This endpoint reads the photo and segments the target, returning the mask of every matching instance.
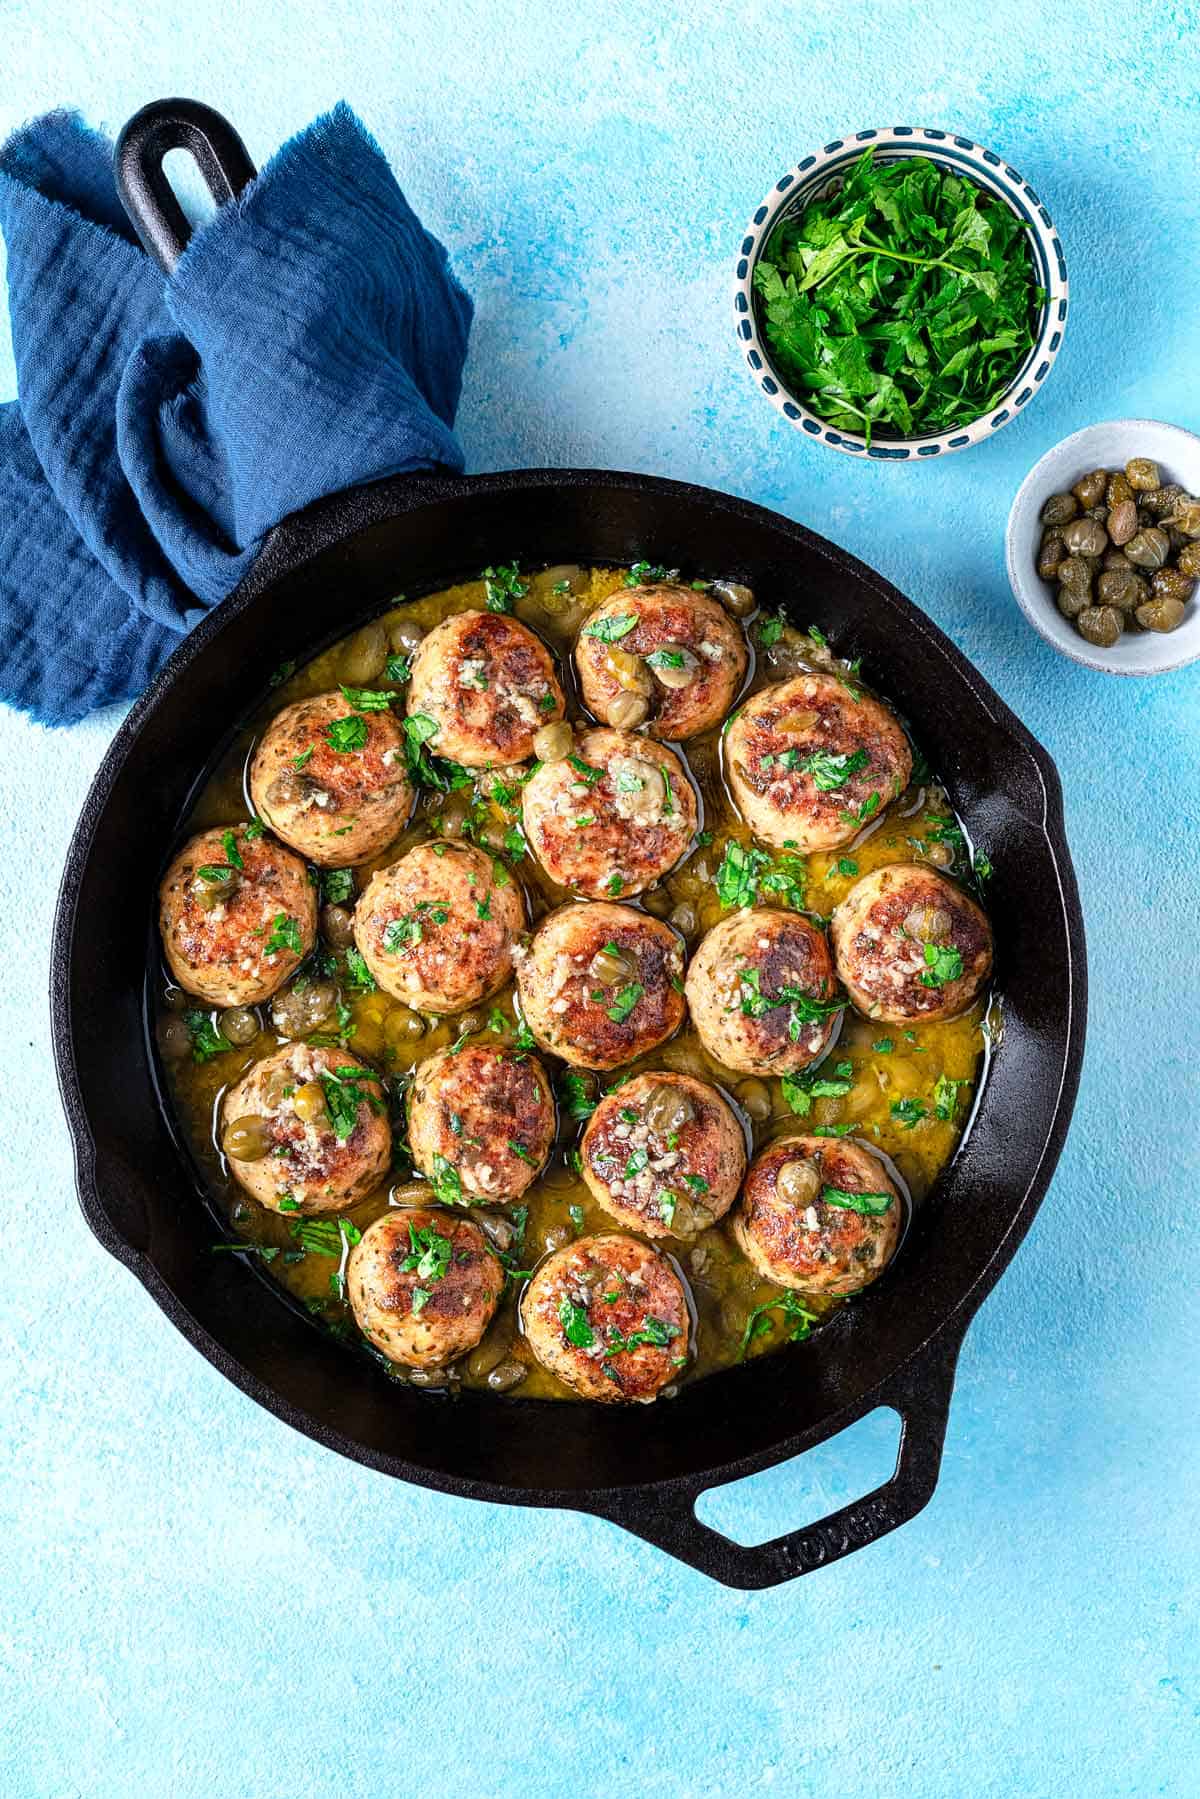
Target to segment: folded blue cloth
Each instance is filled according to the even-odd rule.
[[[137,695],[186,631],[237,584],[264,533],[288,513],[330,492],[390,474],[438,466],[460,472],[464,458],[452,431],[473,308],[440,246],[409,208],[379,148],[342,104],[287,144],[243,193],[198,228],[172,276],[165,279],[137,241],[115,195],[111,144],[67,112],[48,115],[19,132],[0,152],[0,226],[5,238],[18,401],[0,408],[0,697],[52,725],[74,722],[98,706]]]

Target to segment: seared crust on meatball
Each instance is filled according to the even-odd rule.
[[[614,872],[623,895],[639,894],[671,869],[689,849],[698,822],[695,795],[679,761],[671,750],[629,733],[598,728],[582,734],[571,757],[538,767],[523,789],[523,823],[530,847],[553,881],[596,900],[611,892]]]
[[[992,964],[992,932],[987,918],[975,901],[947,877],[921,864],[891,864],[859,879],[834,913],[831,932],[838,972],[857,1009],[872,1019],[900,1024],[951,1019],[969,1007],[990,975]]]
[[[773,845],[791,845],[802,851],[829,850],[850,841],[860,828],[901,793],[911,777],[912,759],[908,740],[893,713],[877,699],[826,674],[805,674],[758,691],[738,711],[724,737],[727,778],[736,803],[756,836]]]
[[[517,960],[517,982],[522,1012],[530,1030],[543,1048],[576,1065],[595,1070],[613,1069],[653,1049],[676,1032],[686,1015],[682,989],[683,947],[677,935],[661,921],[616,904],[579,902],[566,905],[546,916]]]
[[[347,1266],[346,1292],[359,1329],[390,1362],[413,1367],[439,1366],[454,1360],[478,1344],[495,1313],[506,1276],[478,1226],[468,1219],[432,1209],[408,1208],[390,1211],[375,1221],[352,1249]]]
[[[338,1047],[317,1047],[298,1039],[253,1065],[225,1095],[221,1108],[221,1139],[232,1174],[263,1206],[276,1211],[314,1214],[346,1210],[368,1195],[388,1172],[391,1158],[391,1134],[382,1087],[377,1076],[354,1055]],[[236,1137],[250,1137],[253,1149],[241,1154]]]
[[[409,1142],[416,1167],[431,1180],[451,1169],[458,1177],[465,1198],[477,1201],[509,1201],[517,1199],[534,1180],[547,1160],[556,1127],[553,1097],[545,1071],[535,1056],[482,1045],[466,1045],[462,1049],[442,1051],[419,1064],[408,1097]]]
[[[257,811],[279,837],[322,866],[350,866],[378,855],[404,828],[413,807],[413,789],[407,771],[402,728],[390,711],[357,712],[339,691],[304,699],[283,709],[270,724],[256,750],[250,773],[251,794]]]
[[[742,629],[715,599],[686,587],[668,584],[621,589],[593,611],[577,639],[576,660],[585,704],[602,723],[611,723],[613,702],[630,691],[642,691],[649,702],[648,733],[662,740],[683,740],[720,724],[742,683],[748,658]],[[667,685],[685,671],[691,678],[683,685]]]
[[[247,836],[245,825],[207,830],[189,840],[169,866],[160,888],[160,927],[166,960],[174,978],[187,991],[221,1007],[256,1004],[273,995],[315,945],[317,918],[316,893],[302,860],[266,835]]]
[[[653,1249],[622,1233],[606,1233],[582,1238],[543,1260],[525,1290],[520,1311],[526,1339],[538,1362],[582,1397],[604,1403],[653,1400],[687,1359],[690,1317],[682,1283],[668,1262]]]
[[[744,1136],[737,1119],[717,1089],[692,1077],[665,1071],[639,1075],[600,1101],[585,1131],[580,1148],[583,1178],[596,1200],[617,1222],[650,1237],[689,1237],[709,1227],[726,1213],[737,1195],[746,1167]]]
[[[841,1004],[835,999],[831,960],[824,934],[800,913],[758,907],[724,919],[705,934],[693,958],[686,979],[686,994],[693,1022],[707,1052],[723,1066],[743,1072],[780,1075],[798,1071],[817,1059],[828,1045]]]
[[[797,1136],[774,1141],[751,1165],[733,1225],[734,1235],[747,1257],[766,1279],[791,1290],[812,1295],[842,1296],[859,1291],[877,1278],[896,1251],[902,1223],[902,1200],[880,1162],[863,1147],[847,1140]]]
[[[520,888],[508,877],[500,884],[492,859],[473,845],[438,841],[419,844],[390,866],[375,873],[358,901],[354,921],[355,943],[380,987],[410,1007],[442,1015],[460,1011],[495,992],[511,976],[514,939],[525,923]]]
[[[534,735],[542,725],[560,720],[566,708],[550,652],[528,628],[509,615],[467,610],[444,620],[421,641],[412,664],[407,706],[410,718],[418,715],[436,722],[438,729],[428,740],[434,753],[469,767],[515,764],[532,756]]]

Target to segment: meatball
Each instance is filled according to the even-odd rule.
[[[650,1237],[687,1237],[707,1228],[726,1213],[737,1195],[746,1167],[744,1134],[729,1105],[713,1086],[678,1073],[655,1072],[638,1076],[601,1100],[588,1124],[581,1143],[582,1175],[595,1200],[619,1223]]]
[[[413,659],[407,705],[410,719],[423,718],[437,727],[427,738],[434,753],[468,767],[505,766],[523,761],[533,754],[533,737],[542,725],[560,720],[566,709],[550,652],[528,628],[506,614],[466,611],[447,618],[422,640]]]
[[[540,1364],[582,1397],[601,1402],[651,1401],[687,1360],[690,1315],[683,1283],[662,1254],[620,1232],[583,1237],[545,1259],[527,1285],[520,1310],[527,1343]]]
[[[753,1161],[747,1176],[741,1205],[733,1220],[734,1236],[751,1263],[767,1279],[785,1288],[812,1295],[842,1296],[859,1291],[877,1278],[896,1251],[903,1219],[900,1195],[878,1159],[855,1142],[797,1135],[775,1141]]]
[[[523,790],[523,823],[530,847],[553,881],[591,898],[639,893],[663,876],[689,850],[698,821],[695,795],[679,761],[671,750],[625,732],[596,728],[579,737],[574,755],[538,767]]]
[[[340,1047],[318,1047],[296,1040],[253,1065],[225,1095],[220,1111],[221,1145],[236,1181],[266,1208],[284,1213],[325,1213],[346,1210],[368,1195],[387,1174],[391,1159],[391,1134],[383,1091],[377,1076],[356,1057]]]
[[[364,862],[379,854],[404,828],[413,807],[413,788],[408,777],[402,728],[390,710],[357,711],[344,693],[326,693],[289,705],[272,720],[255,752],[250,773],[251,794],[257,810],[279,837],[322,866],[346,866]]]
[[[703,938],[687,972],[686,995],[693,1022],[706,1051],[722,1066],[743,1072],[780,1075],[799,1071],[824,1053],[844,1002],[835,997],[831,960],[824,934],[800,913],[760,907],[735,914],[714,926]]]
[[[984,912],[960,887],[935,870],[921,864],[892,864],[859,879],[836,910],[830,927],[838,973],[857,1009],[873,1020],[902,1024],[950,1019],[967,1009],[989,977],[992,965],[992,933]]]
[[[554,1103],[546,1074],[536,1057],[486,1046],[469,1045],[433,1055],[419,1065],[408,1098],[409,1140],[416,1168],[439,1185],[439,1197],[448,1197],[447,1189],[459,1189],[467,1201],[510,1201],[519,1198],[545,1164],[556,1130]]]
[[[615,1068],[655,1048],[679,1029],[685,1015],[682,978],[684,949],[677,935],[661,921],[616,904],[596,902],[566,904],[543,920],[517,961],[517,983],[523,1016],[541,1047],[580,1067],[601,1070]]]
[[[360,1331],[391,1362],[412,1367],[440,1366],[459,1357],[478,1344],[493,1317],[503,1291],[506,1275],[478,1226],[470,1220],[433,1209],[407,1208],[387,1212],[370,1226],[350,1252],[346,1278],[347,1296]]]
[[[355,943],[380,987],[412,1008],[443,1015],[460,1011],[497,990],[511,975],[514,939],[525,923],[520,889],[490,857],[471,844],[424,842],[372,877],[357,904],[354,921]]]
[[[906,788],[912,772],[911,747],[893,712],[875,698],[827,674],[803,674],[755,693],[734,717],[725,736],[725,762],[729,786],[742,815],[758,837],[771,844],[807,851],[828,850],[844,844]]]
[[[271,838],[239,826],[209,830],[191,838],[169,866],[160,888],[160,927],[166,960],[174,978],[187,991],[221,1007],[255,1004],[273,995],[312,949],[316,938],[316,892],[302,861]]]
[[[632,729],[645,722],[653,738],[682,740],[715,727],[723,720],[744,678],[748,658],[743,632],[719,603],[704,593],[671,583],[622,589],[594,610],[578,637],[575,655],[585,704],[602,723]]]

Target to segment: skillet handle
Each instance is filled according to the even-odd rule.
[[[114,172],[118,195],[143,245],[168,276],[184,253],[192,229],[165,175],[163,161],[168,152],[182,147],[191,153],[216,204],[238,197],[257,172],[240,138],[226,119],[203,103],[177,97],[146,105],[128,122],[118,137],[114,154]]]
[[[826,1517],[761,1545],[742,1546],[699,1521],[693,1506],[704,1486],[632,1489],[615,1496],[610,1507],[599,1504],[593,1510],[706,1575],[740,1591],[773,1587],[833,1562],[881,1538],[916,1516],[930,1500],[937,1484],[961,1335],[953,1331],[948,1339],[938,1338],[886,1383],[859,1416],[881,1404],[895,1409],[901,1416],[901,1434],[894,1473],[884,1484]]]

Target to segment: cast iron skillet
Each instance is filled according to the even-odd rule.
[[[385,1473],[447,1492],[506,1503],[576,1508],[607,1518],[732,1587],[765,1588],[832,1561],[896,1528],[926,1505],[936,1484],[957,1354],[968,1322],[1014,1253],[1046,1190],[1068,1127],[1083,1049],[1086,981],[1082,923],[1052,761],[943,634],[871,570],[799,525],[727,495],[635,474],[542,470],[461,479],[401,477],[342,492],[288,519],[268,537],[247,579],[181,645],[117,734],[88,797],[68,855],[55,928],[51,1006],[60,1087],[74,1140],[80,1205],[99,1241],[134,1273],[180,1331],[241,1390],[314,1440]],[[455,1402],[402,1387],[321,1332],[235,1258],[210,1254],[215,1224],[161,1107],[147,1018],[156,882],[192,800],[237,722],[258,702],[281,655],[305,659],[405,590],[411,595],[473,576],[491,561],[629,563],[643,556],[749,582],[763,601],[823,627],[840,653],[863,658],[864,677],[897,703],[996,869],[989,896],[1005,1022],[976,1119],[958,1156],[921,1209],[890,1275],[807,1344],[686,1386],[675,1401],[630,1409],[498,1399],[467,1390]],[[893,1406],[904,1422],[895,1472],[882,1487],[818,1522],[757,1547],[741,1547],[697,1521],[692,1507],[701,1491],[801,1453],[879,1405]],[[160,159],[180,142],[198,149],[218,193],[243,186],[251,166],[226,123],[189,102],[170,102],[137,116],[118,149],[124,199],[148,248],[169,268],[187,237],[182,215],[168,207]]]

